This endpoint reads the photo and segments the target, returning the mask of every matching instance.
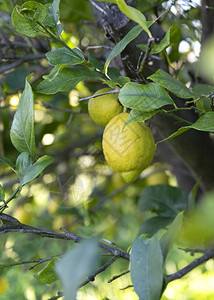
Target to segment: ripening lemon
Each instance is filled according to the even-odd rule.
[[[116,94],[105,94],[107,95],[98,96],[100,97],[91,98],[88,103],[88,108],[89,114],[92,119],[95,123],[99,125],[106,126],[111,119],[116,115],[122,112],[123,110],[123,106],[118,102]],[[97,91],[96,91],[95,95],[107,92],[111,90],[110,88],[104,88]]]
[[[128,116],[128,113],[121,113],[113,118],[107,125],[104,131],[103,136],[103,143],[102,141],[104,155],[107,162],[112,169],[120,174],[124,180],[129,183],[133,182],[137,179],[141,172],[149,166],[152,161],[156,148],[154,138],[150,128],[143,122],[139,123],[132,123],[127,125],[123,128],[125,122]]]
[[[0,277],[0,295],[5,293],[8,289],[9,285],[8,280],[4,277]]]

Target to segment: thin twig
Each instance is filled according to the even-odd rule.
[[[207,251],[204,255],[192,261],[192,262],[182,269],[172,274],[166,276],[167,283],[168,283],[177,279],[179,279],[181,278],[188,273],[194,269],[198,266],[202,264],[212,258],[213,258],[214,254],[214,249]]]
[[[41,53],[37,53],[39,54],[31,54],[25,55],[15,61],[10,64],[3,66],[0,68],[0,74],[3,73],[4,73],[15,68],[16,68],[21,65],[25,62],[26,62],[38,59],[46,58],[45,54]]]
[[[108,279],[108,283],[110,283],[115,280],[129,273],[131,271],[128,270],[118,275],[113,276],[109,281]]]
[[[154,43],[155,39],[153,38],[149,38],[147,42],[147,48],[142,61],[138,70],[138,71],[140,74],[143,70],[146,60],[147,60],[150,53],[152,49],[152,47]]]
[[[77,101],[80,101],[89,100],[89,99],[98,97],[104,95],[110,94],[119,93],[120,90],[113,90],[106,92],[93,95],[87,97],[81,98]]]
[[[102,272],[106,270],[110,265],[114,263],[114,261],[118,258],[114,256],[115,257],[113,257],[105,264],[95,272],[91,275],[88,278],[88,279],[83,282],[80,286],[81,287],[85,286],[88,283],[95,280],[96,275],[97,275]]]
[[[42,101],[40,101],[39,104],[47,109],[55,110],[57,111],[64,112],[68,112],[74,114],[82,114],[86,113],[82,111],[75,111],[71,109],[67,108],[63,109],[64,108],[60,108],[49,103],[46,103]]]
[[[93,6],[102,13],[106,15],[108,14],[104,11],[106,10],[101,9],[103,8],[101,7],[94,2],[93,0],[89,0],[89,1],[92,5]]]

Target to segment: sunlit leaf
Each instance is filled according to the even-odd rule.
[[[120,42],[116,44],[116,45],[110,53],[106,60],[105,65],[105,72],[107,72],[107,68],[111,60],[122,52],[128,44],[138,36],[143,29],[142,28],[140,25],[137,25],[128,32]]]
[[[39,83],[36,90],[40,93],[49,94],[54,94],[60,91],[69,91],[73,89],[80,81],[87,80],[100,80],[103,78],[97,72],[89,70],[89,69],[82,67],[77,67],[75,68],[64,68],[57,71],[52,77],[48,77],[46,76],[44,80]]]
[[[37,22],[42,23],[46,16],[46,10],[45,6],[40,3],[33,1],[26,1],[22,6],[16,5],[13,10],[12,15],[12,21],[14,26],[19,33],[31,37],[35,37],[37,34],[42,33],[40,26]]]
[[[137,23],[146,31],[150,38],[152,35],[148,27],[145,16],[137,9],[126,4],[127,3],[123,0],[113,0],[109,1],[107,2],[109,2],[117,4],[120,10],[128,17],[132,20]],[[100,1],[105,1],[103,0],[97,0]]]
[[[31,76],[27,76],[25,84],[25,88],[20,98],[16,113],[15,113],[13,121],[10,132],[10,137],[13,144],[16,149],[20,152],[28,152],[33,160],[35,156],[35,146],[34,123],[34,115],[33,98],[33,94],[32,89],[29,83],[30,77]]]
[[[58,278],[55,271],[55,265],[58,260],[59,259],[55,257],[37,274],[37,279],[38,279],[40,283],[45,284],[50,284],[57,280]]]
[[[163,38],[159,43],[153,45],[150,54],[155,54],[159,53],[168,47],[174,44],[179,42],[181,36],[181,32],[180,27],[176,24],[175,24],[171,26]],[[136,46],[145,52],[147,49],[147,45],[145,44],[140,44]]]
[[[29,154],[30,153],[24,152],[22,153],[21,153],[17,159],[16,166],[17,171],[20,181],[20,186],[22,186],[34,179],[50,164],[53,162],[53,158],[51,156],[45,155],[41,157],[33,164],[32,165],[31,160]]]
[[[147,78],[150,79],[155,82],[159,84],[170,91],[174,94],[181,98],[188,99],[188,98],[192,98],[193,96],[192,92],[179,80],[177,80],[170,75],[166,72],[160,69],[157,72]]]
[[[168,137],[163,140],[157,143],[163,142],[180,135],[181,134],[190,129],[193,129],[201,131],[214,132],[214,112],[207,112],[199,118],[196,122],[191,125],[182,127]]]
[[[153,111],[159,108],[168,104],[173,104],[174,102],[165,90],[164,88],[163,88],[159,85],[155,83],[141,84],[139,84],[131,82],[124,85],[124,87],[120,90],[119,97],[120,102],[126,107],[134,109],[140,111],[148,112]]]
[[[84,57],[82,53],[79,49],[75,48],[70,51],[66,48],[65,47],[59,48],[53,47],[46,55],[48,59],[50,65],[54,65],[53,66],[62,64],[62,65],[66,64],[69,65],[73,65],[80,64],[84,61]]]

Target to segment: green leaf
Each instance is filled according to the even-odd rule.
[[[188,210],[190,211],[195,208],[196,204],[196,198],[198,190],[198,189],[200,182],[200,177],[196,182],[192,189],[188,195]]]
[[[109,2],[117,4],[120,10],[128,17],[132,20],[137,23],[146,31],[150,38],[153,36],[148,28],[148,27],[145,16],[137,9],[126,4],[127,3],[123,0],[113,0],[109,1],[107,2]],[[103,0],[97,0],[100,1],[105,1]]]
[[[54,75],[52,73],[49,75],[44,77],[42,77],[46,79],[44,80],[38,84],[37,88],[37,92],[47,94],[54,94],[60,91],[69,91],[73,89],[80,81],[87,80],[101,80],[102,78],[96,71],[92,71],[86,68],[82,67],[77,67],[75,68],[66,68],[56,71]]]
[[[141,84],[139,84],[131,82],[124,85],[124,87],[120,90],[119,97],[120,102],[126,107],[141,111],[148,112],[155,110],[159,108],[168,104],[173,104],[174,102],[173,101],[164,88],[155,83]]]
[[[143,234],[147,234],[150,237],[152,237],[155,233],[161,229],[166,227],[172,220],[172,218],[168,218],[159,216],[155,216],[155,217],[150,218],[143,222],[141,226],[139,231],[139,235]]]
[[[117,77],[117,78],[105,81],[106,84],[113,89],[116,86],[123,87],[126,83],[130,82],[130,78],[128,77],[124,77],[121,76]]]
[[[12,21],[14,26],[19,33],[30,37],[35,37],[37,34],[42,33],[40,26],[37,22],[42,23],[46,16],[46,10],[45,6],[40,3],[33,1],[26,1],[22,6],[16,5],[13,10],[12,15]]]
[[[174,44],[179,42],[181,37],[181,32],[180,27],[176,24],[175,24],[171,26],[163,38],[158,44],[154,44],[150,53],[151,54],[155,54],[159,53],[168,47],[173,45]],[[136,46],[145,52],[147,49],[147,45],[145,44],[140,44]]]
[[[135,122],[143,122],[149,119],[156,114],[159,113],[159,110],[155,110],[150,112],[144,112],[132,109],[124,125],[125,125]]]
[[[214,86],[209,85],[205,84],[197,84],[193,87],[193,91],[194,97],[201,97],[200,99],[196,101],[196,107],[206,112],[211,111],[212,111],[211,107],[210,106],[211,102],[209,98],[203,97],[200,96],[204,95],[208,96],[210,92],[214,92]]]
[[[0,163],[5,164],[12,168],[14,170],[15,170],[15,166],[8,158],[1,156],[0,157]]]
[[[31,181],[37,177],[47,166],[53,162],[53,158],[50,156],[46,155],[41,157],[33,164],[31,164],[31,160],[29,154],[26,152],[22,152],[18,157],[16,163],[16,167],[17,171],[20,181],[20,187]]]
[[[65,300],[75,300],[77,291],[81,283],[95,270],[97,266],[98,252],[98,245],[97,241],[93,240],[83,240],[80,244],[76,246],[71,250],[67,252],[61,260],[57,263],[55,268],[56,272],[60,278],[63,286]]]
[[[106,60],[104,68],[105,69],[105,73],[107,73],[107,69],[109,64],[111,60],[122,52],[128,44],[138,36],[143,29],[142,28],[140,25],[137,25],[128,32],[120,42],[116,44],[116,45],[110,53],[107,59]]]
[[[209,249],[209,247],[213,247],[214,233],[214,217],[213,219],[214,203],[213,201],[214,197],[214,192],[212,191],[205,194],[200,198],[197,207],[188,214],[184,220],[184,225],[181,232],[182,241],[189,247]]]
[[[56,281],[58,278],[55,271],[55,265],[58,261],[59,259],[55,257],[37,274],[37,278],[41,284],[50,284]]]
[[[133,283],[134,289],[138,296],[140,300],[155,300],[160,299],[161,292],[163,283],[163,259],[159,241],[157,237],[148,238],[145,236],[141,236],[134,242],[130,256],[130,269],[131,279]]]
[[[34,123],[34,118],[33,97],[33,93],[30,84],[29,85],[30,76],[27,76],[25,84],[25,88],[20,98],[16,113],[15,113],[10,132],[10,137],[13,144],[16,149],[20,152],[28,152],[31,156],[33,161],[35,157],[35,146]]]
[[[53,47],[46,55],[47,59],[48,57],[49,64],[54,66],[57,65],[62,65],[66,64],[69,65],[73,65],[80,64],[85,60],[83,55],[81,51],[80,50],[76,48],[72,49],[72,52],[68,49],[64,47],[60,48]]]
[[[50,27],[56,27],[56,23],[53,15],[53,8],[52,3],[46,3],[48,4],[44,4],[44,5],[46,9],[46,13],[47,11],[45,19],[43,21],[43,25]]]
[[[158,185],[148,186],[144,188],[140,196],[139,201],[139,210],[142,211],[150,210],[154,212],[159,216],[169,218],[173,218],[180,212],[186,209],[187,202],[187,198],[185,192],[176,187],[173,187],[169,185],[165,184],[160,184]]]
[[[174,94],[181,98],[185,98],[186,99],[194,97],[192,93],[181,81],[177,80],[163,70],[159,69],[157,72],[147,78],[150,79],[155,82],[159,84],[170,91]]]
[[[0,186],[0,202],[4,202],[5,198],[5,192],[1,185]]]
[[[190,129],[194,129],[196,130],[210,132],[214,132],[214,112],[207,112],[199,118],[196,122],[191,125],[182,127],[168,137],[158,142],[159,143],[163,142],[180,135],[181,134]]]
[[[163,256],[165,259],[167,255],[170,248],[177,238],[180,233],[182,227],[183,221],[183,212],[179,212],[173,221],[170,225],[167,231],[162,237],[160,240],[160,243],[162,251]]]

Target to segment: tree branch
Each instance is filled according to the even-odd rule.
[[[21,65],[25,62],[26,62],[38,59],[45,58],[46,58],[45,54],[41,53],[37,53],[39,54],[31,54],[25,55],[11,63],[7,65],[1,67],[0,70],[0,74],[5,73],[8,71],[13,69],[16,68]]]
[[[0,234],[2,234],[10,232],[17,232],[21,234],[34,234],[43,237],[58,239],[68,240],[72,240],[76,243],[80,243],[80,242],[86,238],[84,238],[69,232],[62,228],[59,229],[65,232],[64,234],[60,233],[51,232],[32,227],[21,223],[16,219],[6,214],[2,213],[0,213],[0,220],[2,220],[3,224],[4,225],[0,227]],[[99,247],[103,250],[115,257],[118,258],[122,258],[128,260],[129,260],[129,254],[119,249],[114,248],[101,242],[99,242]]]
[[[207,251],[204,255],[192,261],[192,262],[182,269],[178,271],[177,272],[166,276],[167,283],[168,283],[177,279],[179,279],[181,278],[188,273],[194,269],[198,266],[207,261],[211,258],[213,258],[214,254],[214,249]]]

